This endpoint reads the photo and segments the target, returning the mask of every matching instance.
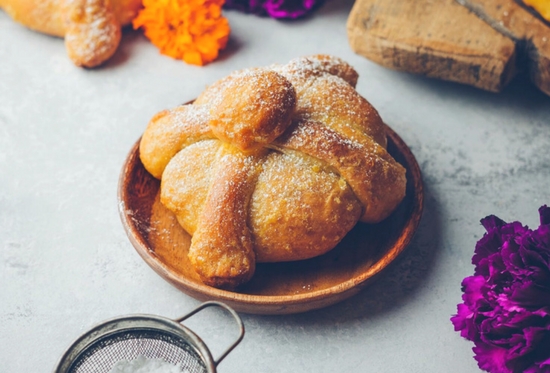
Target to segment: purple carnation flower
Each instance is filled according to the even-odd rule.
[[[475,267],[474,275],[464,279],[462,283],[463,293],[463,303],[459,304],[457,313],[451,319],[456,331],[460,331],[461,336],[474,342],[474,354],[480,368],[492,373],[550,373],[550,209],[545,205],[539,209],[540,225],[538,229],[532,230],[518,222],[506,223],[497,217],[490,215],[481,221],[487,232],[477,243],[472,261]]]
[[[226,0],[224,7],[228,9],[233,9],[262,16],[268,16],[274,18],[294,19],[304,17],[323,3],[323,0]]]

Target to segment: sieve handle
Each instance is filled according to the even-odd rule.
[[[217,360],[214,360],[214,365],[217,366],[236,346],[240,343],[244,336],[245,331],[244,326],[240,317],[232,308],[225,304],[220,302],[214,301],[205,302],[195,309],[186,315],[180,318],[175,320],[180,323],[185,320],[194,315],[200,311],[208,307],[219,307],[223,308],[231,314],[235,320],[240,329],[240,333],[238,337],[221,355]]]

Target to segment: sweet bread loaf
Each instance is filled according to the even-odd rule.
[[[249,280],[254,273],[255,263],[300,260],[320,255],[332,249],[359,220],[369,223],[375,223],[387,218],[405,196],[405,169],[393,159],[386,149],[385,127],[377,112],[355,89],[358,74],[347,63],[335,57],[318,55],[295,59],[287,64],[238,71],[211,85],[193,103],[158,113],[149,123],[140,141],[140,157],[146,169],[155,177],[161,180],[160,197],[163,204],[176,215],[178,222],[192,237],[188,258],[203,281],[214,287],[233,288]]]
[[[34,30],[55,36],[64,37],[68,55],[77,66],[94,67],[99,65],[111,57],[117,49],[121,36],[121,26],[129,24],[136,15],[141,5],[141,0],[0,0],[0,5],[13,19]]]

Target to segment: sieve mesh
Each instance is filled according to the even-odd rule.
[[[162,359],[173,364],[181,364],[183,373],[206,373],[207,369],[200,356],[184,339],[175,335],[157,330],[140,330],[125,330],[105,337],[95,342],[83,351],[75,360],[68,371],[70,373],[109,373],[115,364],[122,360],[133,360],[142,355],[149,359]]]

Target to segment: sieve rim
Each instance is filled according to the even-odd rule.
[[[74,363],[90,348],[103,339],[109,338],[122,333],[132,331],[155,331],[161,333],[171,334],[186,341],[190,347],[194,350],[201,359],[208,373],[216,373],[216,365],[208,348],[201,338],[188,328],[178,322],[168,318],[160,316],[148,314],[130,314],[107,319],[93,326],[73,341],[59,359],[52,373],[66,373],[72,368]]]

